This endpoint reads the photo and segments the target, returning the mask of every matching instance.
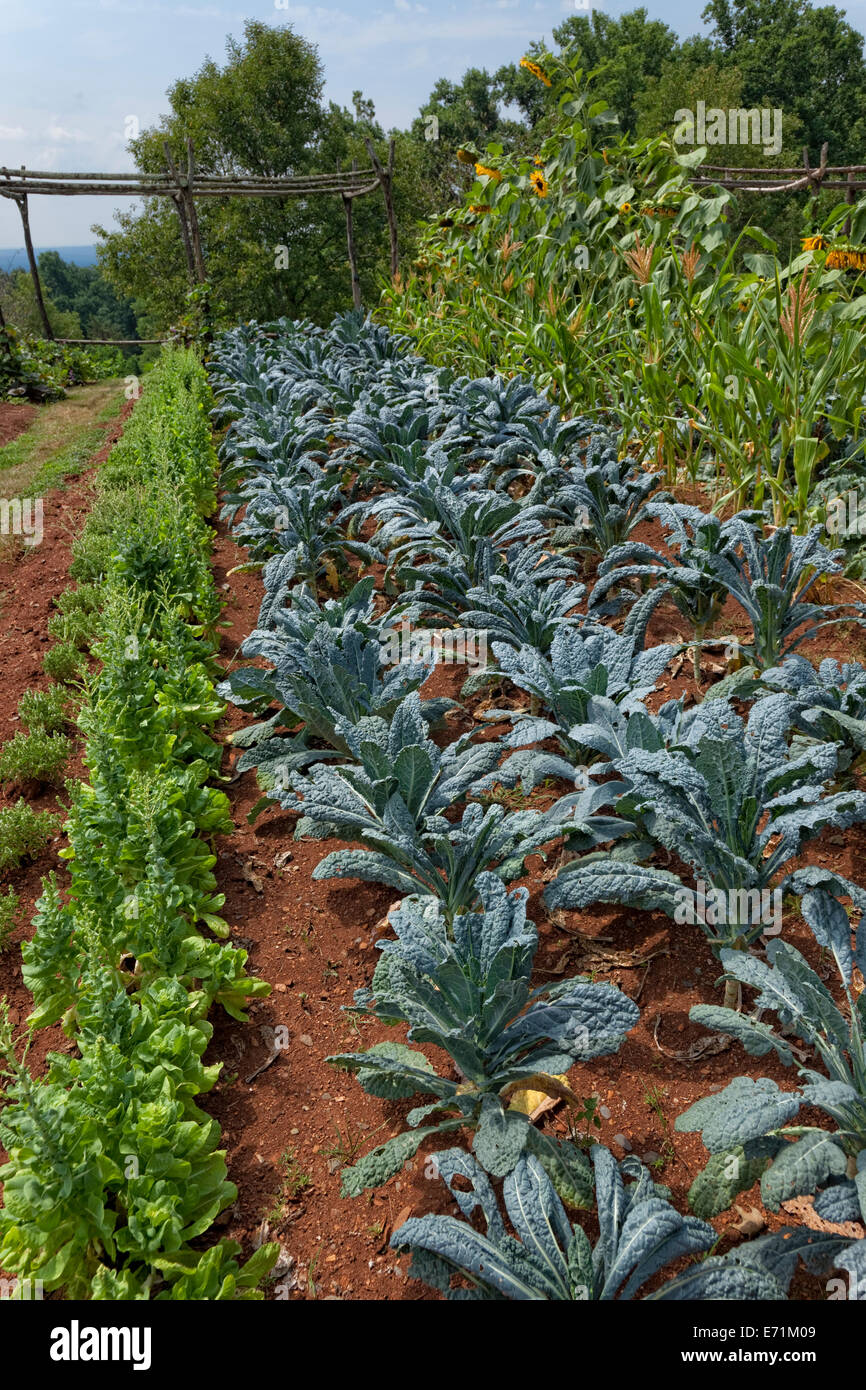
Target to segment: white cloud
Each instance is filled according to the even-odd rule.
[[[16,127],[0,125],[0,139],[5,140],[21,139],[26,138],[28,132],[22,127]]]
[[[53,142],[78,143],[85,142],[88,138],[86,134],[79,130],[69,130],[59,124],[56,118],[52,117],[44,131],[44,135]]]

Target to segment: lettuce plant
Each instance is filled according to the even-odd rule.
[[[503,1200],[510,1230],[506,1227],[490,1181],[472,1156],[457,1148],[434,1155],[434,1162],[466,1220],[430,1215],[408,1219],[392,1236],[391,1248],[413,1256],[409,1272],[452,1299],[592,1301],[631,1300],[661,1270],[683,1256],[702,1254],[718,1239],[712,1226],[694,1217],[680,1215],[670,1203],[668,1190],[655,1184],[646,1168],[633,1156],[618,1163],[605,1147],[592,1147],[599,1235],[594,1247],[580,1224],[571,1225],[547,1171],[533,1154],[521,1157],[503,1184]],[[687,1299],[785,1299],[784,1286],[768,1270],[726,1257],[711,1257],[691,1266],[646,1297],[660,1301]],[[469,1282],[470,1289],[451,1287],[454,1274]],[[469,1222],[478,1217],[484,1225],[483,1232]]]
[[[220,1065],[205,1066],[201,1060],[213,1029],[203,1020],[201,996],[189,995],[177,981],[162,980],[144,988],[135,1000],[117,987],[111,971],[88,965],[81,979],[79,1054],[49,1053],[47,1075],[33,1078],[17,1055],[7,1017],[0,1010],[0,1075],[6,1084],[0,1135],[10,1157],[3,1169],[4,1203],[0,1210],[0,1256],[4,1268],[21,1278],[42,1280],[47,1291],[63,1288],[69,1298],[113,1297],[173,1296],[164,1289],[180,1276],[194,1280],[196,1269],[208,1270],[222,1257],[190,1246],[235,1199],[238,1191],[227,1179],[223,1153],[217,1149],[219,1125],[195,1106],[193,1096],[213,1088]],[[272,1244],[246,1275],[264,1273],[279,1252]]]
[[[544,1163],[572,1198],[585,1201],[590,1183],[587,1162],[573,1145],[561,1147],[534,1129],[524,1112],[508,1108],[511,1095],[527,1086],[575,1099],[557,1076],[576,1062],[616,1052],[640,1016],[636,1005],[613,986],[578,977],[532,990],[530,981],[538,940],[534,924],[526,919],[526,889],[508,894],[496,876],[482,873],[476,884],[483,910],[446,918],[441,904],[428,898],[409,898],[389,916],[397,939],[378,943],[382,952],[370,989],[355,992],[356,1008],[385,1022],[407,1024],[409,1041],[435,1044],[449,1055],[459,1079],[437,1074],[424,1053],[402,1044],[385,1042],[360,1053],[339,1054],[327,1060],[355,1074],[368,1093],[395,1099],[430,1094],[435,1100],[409,1113],[409,1129],[371,1152],[343,1174],[344,1195],[387,1181],[429,1136],[467,1126],[474,1130],[474,1152],[487,1171],[502,1177],[526,1150],[542,1154]]]

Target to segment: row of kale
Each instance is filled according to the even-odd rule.
[[[434,1098],[408,1114],[408,1129],[343,1174],[347,1195],[387,1180],[431,1136],[472,1129],[474,1157],[457,1148],[435,1156],[445,1181],[468,1177],[472,1193],[451,1187],[465,1215],[481,1207],[488,1236],[450,1218],[423,1217],[401,1227],[393,1243],[414,1250],[416,1273],[444,1290],[454,1269],[468,1274],[479,1294],[512,1297],[629,1297],[675,1255],[708,1248],[717,1237],[706,1221],[759,1177],[768,1206],[808,1192],[825,1218],[861,1219],[859,1154],[866,1145],[866,1055],[852,978],[866,951],[839,899],[866,904],[859,887],[823,869],[793,869],[806,840],[866,818],[866,798],[846,773],[866,734],[866,671],[825,661],[817,671],[793,650],[828,622],[860,618],[853,609],[833,613],[808,600],[816,575],[838,569],[817,535],[765,534],[757,517],[741,514],[724,523],[656,493],[658,478],[634,471],[586,421],[566,421],[525,383],[458,379],[425,363],[381,327],[349,314],[326,331],[297,323],[242,327],[222,340],[211,368],[222,421],[232,420],[222,446],[227,514],[264,575],[265,593],[258,625],[243,650],[269,664],[232,672],[223,693],[263,718],[238,737],[269,798],[298,814],[297,834],[354,841],[366,847],[326,855],[314,873],[384,882],[405,895],[371,985],[356,1005],[381,1019],[408,1024],[409,1041],[438,1043],[460,1078],[437,1075],[420,1051],[394,1042],[334,1059],[376,1096]],[[604,1236],[591,1253],[581,1228],[568,1224],[559,1197],[580,1208],[592,1201],[593,1171],[580,1147],[542,1135],[509,1101],[529,1080],[565,1095],[559,1076],[577,1061],[616,1051],[639,1014],[616,989],[577,978],[532,992],[529,980],[538,937],[525,916],[525,894],[502,887],[522,873],[527,856],[557,841],[578,852],[544,892],[549,908],[581,908],[600,901],[663,910],[704,930],[727,975],[726,1003],[744,982],[819,1054],[828,1075],[803,1067],[805,1086],[795,1093],[743,1077],[680,1117],[679,1128],[699,1128],[712,1157],[689,1194],[696,1216],[678,1216],[644,1168],[594,1147],[595,1195]],[[490,712],[512,726],[503,739],[479,743],[464,735],[442,749],[429,736],[452,702],[421,700],[428,662],[382,663],[396,624],[432,618],[488,632],[497,666],[470,677],[473,686],[492,677],[530,695],[531,706]],[[817,1271],[838,1265],[860,1275],[861,1244],[801,1230],[750,1242],[691,1268],[653,1297],[783,1297],[800,1255]],[[696,652],[731,597],[753,627],[742,667],[696,707],[670,700],[653,715],[646,704],[677,648],[644,646],[652,611],[669,602],[692,624]],[[841,1010],[796,949],[775,937],[759,952],[768,893],[796,893],[817,940],[834,951],[847,1004]],[[697,1006],[691,1017],[738,1037],[753,1056],[774,1050],[787,1064],[806,1055],[764,1020],[721,1007]],[[525,790],[550,777],[574,784],[546,811],[484,803],[497,785]],[[665,554],[629,539],[636,525],[652,517],[666,529]],[[806,1103],[821,1108],[838,1129],[784,1127]],[[506,1235],[486,1174],[505,1178],[504,1200],[522,1245]],[[581,614],[580,557],[600,555],[599,578]],[[688,881],[650,862],[659,850],[673,851],[694,875]],[[381,594],[370,575],[351,586],[351,560],[385,566]],[[621,633],[603,620],[628,609]],[[730,705],[731,694],[750,705],[745,720]]]

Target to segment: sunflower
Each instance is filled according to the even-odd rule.
[[[536,155],[534,158],[534,163],[536,167],[544,168],[544,161],[541,156]]]
[[[475,163],[475,172],[478,177],[486,176],[496,182],[501,180],[501,173],[480,163]]]
[[[643,204],[640,209],[641,215],[656,219],[675,218],[677,211],[675,208],[666,207],[662,205],[656,206],[649,204]]]
[[[538,170],[529,175],[529,181],[531,185],[538,197],[543,198],[547,196],[549,185],[543,174]]]
[[[866,249],[855,247],[839,247],[831,250],[828,254],[825,264],[828,269],[836,269],[866,271]]]
[[[626,202],[620,206],[619,211],[622,216],[632,211],[632,206],[630,203]]]
[[[527,57],[523,57],[520,61],[520,66],[527,69],[547,87],[551,87],[551,81],[541,67]]]
[[[472,153],[461,147],[456,152],[456,157],[459,162],[466,164],[475,164],[475,158]]]
[[[806,251],[825,250],[827,245],[826,238],[819,234],[803,238],[801,244],[802,250]]]
[[[479,215],[485,214],[491,211],[491,205],[485,204],[471,204],[468,211],[472,214]]]

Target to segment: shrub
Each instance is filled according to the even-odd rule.
[[[68,691],[62,685],[53,685],[45,690],[29,689],[23,693],[17,709],[21,722],[33,732],[51,733],[60,730],[67,722]]]
[[[69,681],[82,674],[85,668],[85,658],[70,641],[61,641],[49,650],[43,661],[43,669],[48,676],[59,681]]]
[[[37,730],[29,734],[18,732],[0,751],[0,780],[21,782],[34,781],[57,784],[70,755],[72,746],[69,738],[62,734]]]
[[[15,806],[0,810],[0,872],[19,866],[27,857],[35,857],[51,840],[59,827],[59,817],[46,812],[35,812],[21,797]]]

